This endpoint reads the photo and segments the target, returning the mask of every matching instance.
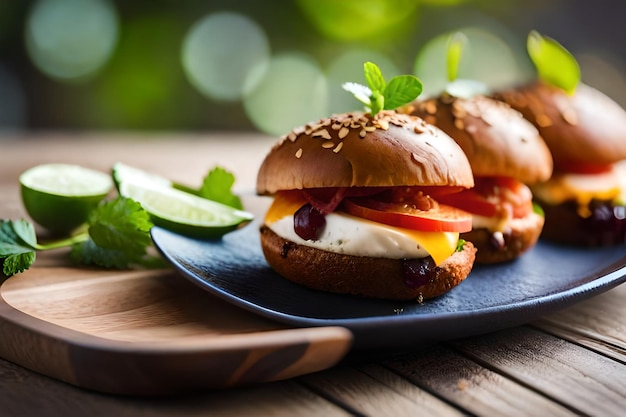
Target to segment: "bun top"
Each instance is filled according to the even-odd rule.
[[[626,158],[626,112],[614,101],[594,88],[580,83],[573,95],[569,95],[561,89],[540,82],[536,82],[517,89],[499,93],[496,97],[505,101],[518,110],[539,129],[540,133],[551,150],[557,168],[561,164],[583,163],[610,164]]]
[[[522,182],[531,184],[549,179],[552,173],[553,165],[552,157],[548,148],[536,128],[519,113],[505,103],[483,96],[477,96],[470,98],[459,98],[444,93],[436,98],[414,102],[404,107],[401,111],[416,115],[437,126],[453,138],[461,147],[469,160],[475,176],[505,176],[512,177]]]
[[[357,112],[339,114],[296,129],[283,137],[270,151],[260,167],[257,178],[257,193],[270,194],[280,190],[326,187],[429,186],[459,186],[468,188],[474,185],[471,169],[467,159],[460,148],[447,134],[431,125],[427,125],[422,119],[389,111],[383,111],[372,117],[368,114]]]

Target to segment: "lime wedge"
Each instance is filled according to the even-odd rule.
[[[144,182],[123,181],[119,185],[119,194],[139,202],[150,215],[155,224],[174,232],[193,237],[202,238],[218,238],[227,233],[250,222],[254,218],[251,213],[240,210],[160,184],[151,184]]]
[[[38,224],[54,233],[61,234],[68,234],[86,222],[89,214],[108,194],[113,187],[113,183],[110,176],[105,173],[75,165],[65,164],[43,164],[31,168],[22,173],[19,179],[23,204],[30,217]]]
[[[162,176],[125,164],[121,162],[116,162],[112,168],[112,177],[119,192],[121,182],[128,182],[163,187],[174,188],[193,194],[197,195],[197,191],[184,185],[172,181]]]

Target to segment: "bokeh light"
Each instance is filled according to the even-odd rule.
[[[419,0],[298,0],[298,4],[304,14],[316,28],[319,32],[330,39],[342,41],[351,41],[368,39],[373,40],[379,40],[391,38],[409,29],[413,22],[412,18],[417,9]]]
[[[114,49],[118,32],[118,21],[116,12],[109,0],[39,0],[34,6],[26,24],[26,35],[27,49],[35,65],[43,72],[53,78],[64,80],[84,79],[95,72],[105,64]]]
[[[327,81],[318,64],[308,55],[293,52],[276,55],[271,60],[267,71],[264,77],[254,90],[244,96],[244,104],[247,115],[254,124],[261,131],[276,136],[284,134],[297,126],[328,116]]]
[[[221,100],[239,100],[247,90],[252,89],[258,83],[267,67],[269,61],[270,49],[266,34],[260,26],[249,18],[241,14],[228,12],[219,12],[204,17],[191,28],[185,38],[182,50],[182,62],[187,75],[191,83],[201,92],[211,98]]]
[[[483,28],[468,27],[457,30],[466,35],[469,41],[463,52],[458,73],[458,78],[482,82],[492,89],[497,89],[510,86],[530,77],[533,71],[526,58],[517,55],[510,46],[495,34]],[[437,36],[427,42],[419,52],[416,58],[413,71],[424,83],[423,97],[438,94],[444,90],[448,82],[447,78],[446,61],[447,42],[452,32],[448,32]]]
[[[367,61],[374,62],[381,70],[387,82],[391,77],[401,74],[396,65],[384,54],[374,50],[362,48],[348,49],[330,62],[327,71],[328,83],[329,113],[339,113],[356,110],[364,110],[363,104],[356,100],[353,95],[343,90],[342,85],[346,82],[355,82],[361,84],[366,85],[366,81],[364,77],[363,64]]]

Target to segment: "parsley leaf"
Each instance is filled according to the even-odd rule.
[[[76,262],[84,264],[92,264],[105,267],[121,269],[136,265],[151,266],[155,263],[153,257],[149,255],[147,250],[152,244],[150,230],[153,225],[147,212],[134,200],[123,197],[119,197],[99,205],[97,209],[91,213],[88,222],[90,239],[72,246],[71,256]]]
[[[27,269],[34,263],[36,256],[35,250],[36,240],[34,229],[32,225],[25,220],[12,221],[10,220],[0,220],[0,263],[2,266],[2,275],[8,277],[21,272]],[[16,226],[20,233],[16,233]]]
[[[243,205],[239,197],[232,193],[231,189],[235,182],[235,175],[220,166],[215,166],[207,175],[204,179],[202,185],[199,190],[198,195],[204,198],[211,200],[239,209],[243,209]]]
[[[352,82],[347,82],[342,85],[343,89],[353,94],[357,100],[366,105],[366,109],[373,117],[382,110],[392,110],[410,102],[416,98],[421,94],[423,87],[421,81],[416,77],[412,75],[401,75],[393,77],[388,84],[385,80],[379,67],[375,64],[367,61],[364,65],[364,74],[368,87]]]

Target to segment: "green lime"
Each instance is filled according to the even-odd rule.
[[[253,218],[252,214],[244,211],[235,209],[231,207],[169,187],[165,187],[161,184],[150,184],[143,182],[122,181],[119,185],[120,195],[138,201],[150,215],[155,224],[180,234],[200,238],[217,238],[250,222]]]
[[[22,173],[19,179],[23,204],[30,217],[38,224],[54,233],[61,234],[68,234],[86,222],[89,214],[107,195],[114,186],[110,176],[105,173],[75,165],[65,164],[45,164],[33,167]]]
[[[162,176],[125,164],[121,162],[116,162],[112,168],[112,177],[119,192],[121,182],[130,182],[149,185],[155,185],[161,187],[175,188],[183,191],[197,195],[197,191],[182,184],[176,183]]]

